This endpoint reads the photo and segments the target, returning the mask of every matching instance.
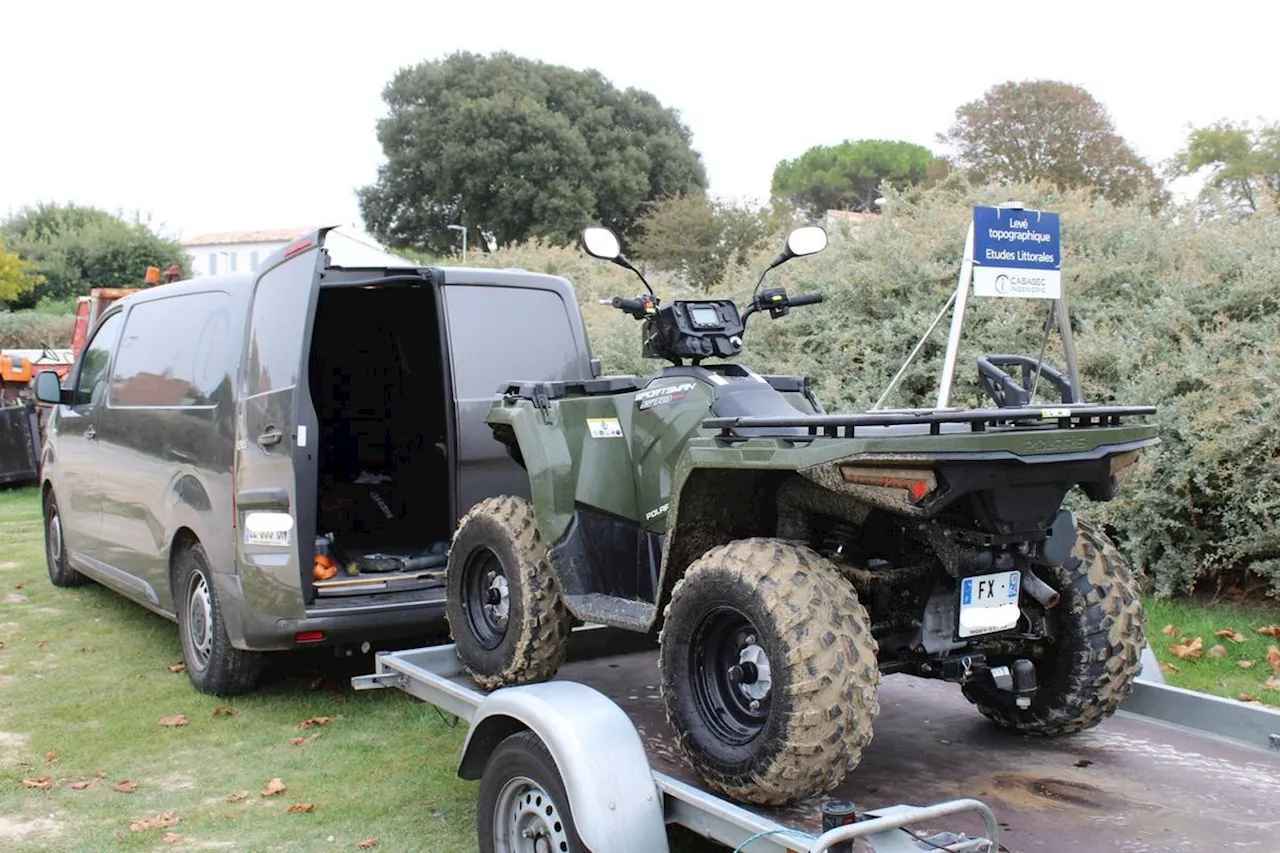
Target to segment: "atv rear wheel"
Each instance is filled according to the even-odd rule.
[[[1072,558],[1064,566],[1052,570],[1052,584],[1061,594],[1060,603],[1050,612],[1056,616],[1056,641],[1042,645],[1043,655],[1027,654],[1035,665],[1039,688],[1027,709],[1016,708],[1010,695],[997,690],[989,683],[973,682],[964,686],[963,695],[999,726],[1021,733],[1055,736],[1077,732],[1092,727],[1111,715],[1128,695],[1141,665],[1141,653],[1145,644],[1144,619],[1137,581],[1128,563],[1104,532],[1080,521]]]
[[[486,689],[551,679],[565,658],[571,619],[564,604],[530,505],[518,497],[489,498],[473,507],[457,526],[448,556],[446,615],[458,654],[479,685]]]
[[[773,539],[753,538],[714,548],[692,564],[673,590],[661,635],[662,692],[669,719],[681,748],[710,786],[730,797],[752,803],[777,805],[834,789],[860,760],[862,748],[871,740],[873,718],[879,712],[877,645],[870,632],[868,617],[853,588],[834,565],[809,548]]]

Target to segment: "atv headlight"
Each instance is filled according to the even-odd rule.
[[[937,479],[933,471],[925,469],[908,469],[842,465],[840,469],[844,480],[849,483],[904,492],[906,497],[911,503],[918,504],[922,502],[937,489]]]

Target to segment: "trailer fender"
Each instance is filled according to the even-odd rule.
[[[585,846],[596,853],[606,850],[622,853],[665,853],[668,849],[661,794],[655,782],[640,737],[630,719],[612,700],[586,685],[569,681],[556,681],[498,689],[484,699],[473,716],[457,774],[463,779],[481,779],[490,754],[505,738],[528,729],[543,741],[555,762],[564,783],[576,828]]]

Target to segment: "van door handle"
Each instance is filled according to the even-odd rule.
[[[273,427],[268,427],[269,428],[257,438],[257,443],[264,448],[275,445],[280,443],[283,437],[282,433]]]
[[[87,440],[91,441],[96,439],[96,431],[92,425],[89,425],[84,432],[84,436]]]

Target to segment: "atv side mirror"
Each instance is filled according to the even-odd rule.
[[[582,244],[585,250],[589,255],[603,260],[616,261],[621,257],[621,249],[620,242],[617,236],[612,230],[602,227],[587,227],[582,234]]]
[[[793,230],[789,235],[786,242],[786,252],[792,257],[799,257],[817,253],[826,248],[828,240],[825,230],[819,226],[805,226]]]

